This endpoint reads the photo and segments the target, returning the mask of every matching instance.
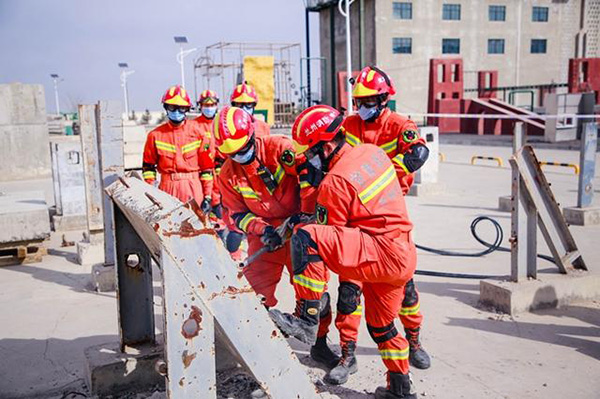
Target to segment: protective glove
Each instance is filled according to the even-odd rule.
[[[308,160],[297,166],[296,170],[298,174],[300,183],[302,188],[303,184],[301,183],[306,183],[311,186],[318,187],[321,182],[325,176],[325,174],[322,169],[317,168],[312,164]]]
[[[303,223],[304,224],[310,223],[314,223],[315,219],[315,216],[307,213],[297,213],[290,217],[288,221],[289,227],[293,229],[296,225]]]
[[[211,198],[209,197],[205,197],[200,205],[200,207],[203,213],[208,215],[211,209]]]
[[[241,244],[241,242],[243,238],[243,234],[239,232],[231,230],[227,233],[226,240],[226,246],[227,250],[231,253],[236,252],[239,248]]]
[[[264,232],[261,237],[261,242],[267,247],[269,252],[273,252],[282,246],[282,239],[276,231],[273,226],[267,226],[264,230]]]
[[[222,219],[223,215],[223,208],[222,204],[218,204],[212,207],[212,211],[214,214],[218,219]]]

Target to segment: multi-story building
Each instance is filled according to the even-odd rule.
[[[459,58],[463,60],[465,88],[476,88],[476,72],[482,70],[498,70],[498,86],[515,86],[566,83],[568,74],[568,60],[574,57],[600,57],[600,0],[405,0],[401,1],[381,0],[355,0],[351,6],[352,68],[357,70],[366,65],[375,64],[387,71],[397,86],[396,107],[399,112],[425,112],[427,108],[429,62],[430,58]],[[336,103],[337,84],[334,73],[346,70],[345,44],[346,40],[345,19],[338,11],[337,1],[309,1],[320,14],[320,44],[321,56],[326,58],[329,76],[324,79],[324,99],[331,103]]]

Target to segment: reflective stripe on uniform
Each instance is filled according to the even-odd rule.
[[[407,173],[405,174],[410,174],[410,173],[404,163],[404,154],[398,154],[391,160],[399,166]]]
[[[301,274],[293,276],[293,282],[312,291],[322,293],[325,289],[326,282],[312,279]]]
[[[361,140],[357,137],[347,131],[345,131],[346,142],[352,146],[354,147],[360,144],[361,144]]]
[[[200,175],[200,180],[209,181],[213,180],[213,176],[212,172],[208,171],[204,172],[203,171]]]
[[[409,355],[409,349],[408,347],[404,349],[380,349],[379,351],[382,359],[387,360],[404,360],[408,359]]]
[[[202,140],[198,140],[187,144],[182,147],[182,152],[183,154],[196,150],[201,147]]]
[[[155,179],[156,177],[156,172],[154,171],[145,171],[142,173],[142,177],[145,179]]]
[[[258,195],[255,191],[248,187],[243,187],[235,186],[234,189],[241,194],[243,198],[255,199],[259,199]]]
[[[176,153],[176,146],[169,143],[157,140],[155,140],[155,144],[157,149],[166,151]]]
[[[258,218],[253,213],[249,212],[239,221],[238,226],[242,231],[247,232],[247,229],[249,224],[252,220]]]
[[[277,184],[279,184],[283,178],[285,174],[283,167],[279,164],[277,167],[276,172],[275,170],[274,178]]]
[[[355,315],[359,316],[362,315],[363,311],[363,307],[362,305],[358,305],[355,311],[350,314],[351,315]]]
[[[308,182],[304,181],[300,181],[300,188],[303,189],[311,186],[312,185]]]
[[[363,204],[367,203],[394,181],[395,177],[395,171],[393,166],[390,166],[387,170],[366,188],[359,194],[359,198]]]
[[[403,316],[412,315],[417,315],[420,309],[420,303],[417,303],[416,305],[409,307],[404,307],[400,310],[399,314]]]
[[[390,153],[397,149],[398,138],[395,138],[395,139],[389,142],[383,144],[379,146],[382,149],[387,153],[389,154]]]

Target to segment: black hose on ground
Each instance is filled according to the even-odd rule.
[[[487,248],[479,252],[471,253],[442,250],[428,247],[416,244],[416,248],[442,256],[471,257],[481,257],[489,254],[495,251],[510,252],[510,248],[501,247],[504,234],[501,226],[497,221],[487,216],[479,216],[473,220],[470,227],[471,233],[476,240],[481,244]],[[470,279],[484,279],[505,277],[503,275],[486,275],[442,272],[423,270],[417,270],[414,274],[441,277],[459,278]],[[496,232],[496,236],[492,244],[484,240],[477,234],[476,227],[482,221],[489,221],[494,227]],[[555,263],[552,257],[545,255],[537,254],[537,257],[553,263]]]

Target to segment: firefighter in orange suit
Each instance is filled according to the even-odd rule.
[[[248,240],[248,255],[251,256],[264,246],[268,247],[268,252],[264,253],[243,269],[244,274],[256,293],[264,296],[266,300],[264,304],[269,307],[276,305],[275,291],[285,264],[291,272],[289,241],[286,244],[275,230],[285,220],[299,211],[300,206],[298,178],[295,174],[295,159],[291,140],[282,136],[256,137],[253,116],[239,108],[226,106],[217,114],[213,132],[217,149],[227,157],[219,175],[218,182],[223,204],[240,230],[246,233]]]
[[[244,82],[244,83],[237,85],[230,98],[231,105],[242,109],[251,115],[254,115],[254,111],[258,101],[258,97],[254,88],[254,87]],[[265,122],[254,118],[255,137],[262,137],[270,134],[270,126]]]
[[[376,388],[375,398],[393,398],[416,399],[409,376],[409,344],[393,325],[404,296],[404,285],[412,278],[416,264],[416,248],[410,237],[412,225],[408,217],[405,202],[393,165],[383,150],[372,144],[365,144],[353,148],[345,143],[344,133],[340,129],[343,117],[332,107],[318,105],[306,109],[296,119],[292,132],[296,154],[305,153],[308,161],[307,182],[317,188],[316,224],[307,224],[297,229],[291,239],[293,283],[297,301],[295,314],[283,313],[276,309],[270,309],[270,316],[283,332],[309,344],[316,343],[323,293],[329,278],[329,269],[339,275],[341,279],[361,282],[365,301],[367,327],[372,338],[377,344],[383,362],[387,368],[387,387]]]
[[[387,106],[389,96],[395,94],[395,90],[388,76],[378,68],[371,66],[363,69],[357,77],[352,94],[359,113],[347,117],[342,126],[347,144],[354,147],[364,143],[374,144],[383,150],[391,160],[404,195],[407,193],[414,180],[413,172],[419,169],[426,161],[429,153],[424,139],[419,136],[416,124],[411,120],[391,111]],[[361,282],[341,280],[338,291],[337,312],[335,323],[339,332],[343,355],[338,364],[326,375],[325,380],[333,384],[344,384],[350,375],[357,371],[357,363],[352,350],[343,350],[349,346],[353,349],[357,340],[362,310],[360,302],[361,290]],[[430,367],[430,357],[421,345],[419,337],[423,317],[420,311],[419,297],[412,278],[405,286],[405,294],[399,316],[405,330],[405,334],[410,346],[409,361],[415,368],[426,369]],[[322,331],[326,331],[326,327],[321,327]],[[319,362],[318,356],[312,356]]]
[[[167,114],[168,121],[154,129],[148,134],[144,150],[143,161],[143,179],[151,185],[156,181],[158,171],[161,176],[159,188],[184,202],[194,198],[206,214],[210,211],[211,197],[213,184],[212,175],[213,164],[205,160],[211,157],[204,154],[210,152],[212,144],[209,138],[201,134],[195,123],[186,119],[186,114],[192,105],[189,96],[184,88],[178,85],[168,89],[162,98],[162,102]],[[211,175],[210,179],[205,177]]]

